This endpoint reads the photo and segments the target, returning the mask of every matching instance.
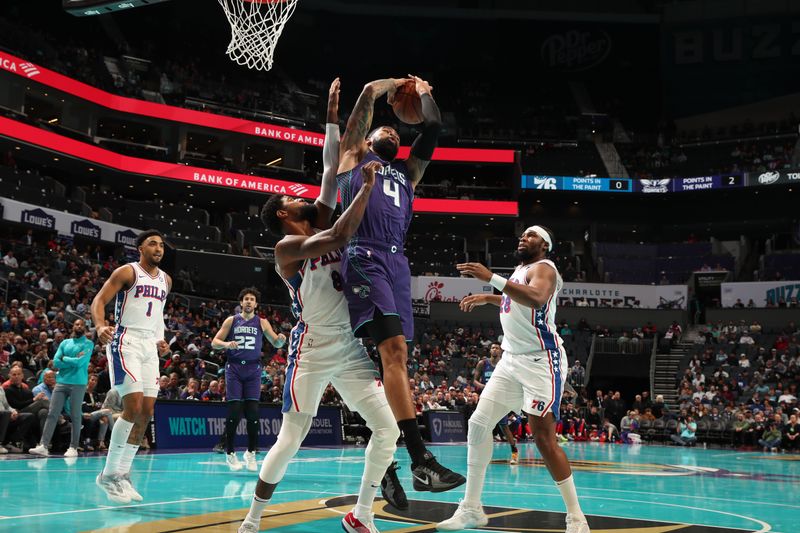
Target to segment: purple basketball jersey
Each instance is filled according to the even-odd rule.
[[[371,194],[362,222],[349,244],[380,243],[386,246],[395,246],[402,248],[405,240],[405,236],[412,218],[412,206],[414,195],[410,175],[405,161],[386,162],[369,150],[366,155],[354,169],[338,175],[337,179],[344,210],[348,207],[363,184],[363,166],[372,161],[378,161],[385,166],[376,176],[375,190]]]
[[[237,364],[256,363],[260,363],[263,341],[263,331],[261,327],[260,317],[256,315],[249,320],[246,320],[239,314],[234,315],[232,324],[227,339],[228,341],[235,340],[238,345],[238,349],[228,351],[228,362],[236,362]]]

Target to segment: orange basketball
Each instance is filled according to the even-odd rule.
[[[416,90],[414,80],[409,80],[406,84],[397,89],[392,102],[392,106],[395,114],[401,122],[408,124],[418,124],[423,122],[421,99]]]

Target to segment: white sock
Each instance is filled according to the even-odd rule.
[[[572,474],[569,477],[561,481],[555,482],[567,507],[567,514],[572,514],[578,516],[583,516],[583,514],[578,501],[574,480]]]
[[[131,444],[126,444],[126,446],[122,453],[122,456],[120,460],[118,474],[123,475],[129,473],[131,469],[131,465],[134,458],[140,446]]]
[[[263,510],[268,504],[270,500],[268,499],[264,500],[254,495],[251,505],[250,509],[244,521],[254,524],[258,526],[260,523],[261,517]]]
[[[120,463],[123,453],[126,448],[128,439],[131,431],[135,424],[120,417],[116,422],[112,431],[106,463],[103,473],[104,476],[115,475],[119,471]]]
[[[354,512],[355,517],[363,521],[368,520],[372,511],[372,507],[377,491],[380,486],[380,481],[372,481],[368,480],[364,477],[362,477],[360,489]]]

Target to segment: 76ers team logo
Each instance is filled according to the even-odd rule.
[[[544,401],[537,400],[533,400],[531,403],[531,409],[534,411],[540,412],[544,411],[546,405]]]

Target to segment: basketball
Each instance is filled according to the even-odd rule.
[[[423,120],[421,99],[416,90],[414,80],[409,80],[406,84],[398,88],[391,103],[395,114],[400,121],[407,124],[420,124]]]

